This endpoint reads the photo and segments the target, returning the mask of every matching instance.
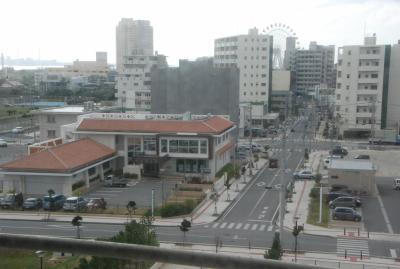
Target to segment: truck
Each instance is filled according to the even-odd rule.
[[[123,178],[119,178],[112,176],[114,175],[109,175],[105,178],[104,182],[104,186],[109,187],[127,187],[128,181],[128,179]]]
[[[400,136],[398,132],[398,130],[392,129],[384,129],[380,130],[375,130],[374,135],[374,136],[369,139],[369,143],[372,144],[396,144],[396,145],[400,144]]]

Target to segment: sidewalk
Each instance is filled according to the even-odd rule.
[[[310,180],[299,180],[295,181],[294,192],[291,203],[287,203],[287,213],[285,214],[284,223],[285,229],[292,231],[297,219],[298,225],[304,225],[304,233],[308,234],[335,237],[341,237],[345,236],[348,237],[363,238],[373,240],[380,240],[400,242],[400,234],[381,233],[369,232],[363,229],[359,229],[350,225],[348,227],[338,228],[329,228],[313,225],[307,223],[308,208],[310,201],[309,193],[314,186],[314,181]],[[314,152],[310,154],[309,164],[310,163],[313,171],[321,172],[319,173],[323,174],[327,171],[323,171],[321,159],[327,152],[321,151],[319,152]]]
[[[203,225],[215,221],[240,194],[243,189],[256,177],[259,171],[263,169],[268,161],[266,159],[260,158],[253,169],[253,176],[249,176],[249,168],[246,172],[246,175],[233,181],[229,192],[224,185],[224,179],[222,178],[214,183],[214,187],[219,197],[217,203],[210,199],[211,192],[206,193],[207,196],[191,216],[186,216],[186,218],[192,222],[192,225]],[[20,211],[18,212],[0,212],[0,219],[7,220],[22,220],[45,221],[71,222],[72,218],[78,213],[72,214],[61,214],[56,212],[52,212],[48,221],[48,212],[30,212]],[[90,214],[78,214],[83,217],[83,222],[88,223],[117,224],[123,224],[130,220],[127,215],[112,215]],[[156,217],[153,223],[156,226],[176,226],[180,224],[184,217],[168,218],[163,219]],[[141,220],[137,215],[132,219]]]

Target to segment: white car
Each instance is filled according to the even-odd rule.
[[[310,170],[300,170],[302,171],[298,171],[294,173],[293,174],[294,179],[314,179],[316,177],[315,173],[314,173]]]
[[[8,146],[7,142],[3,139],[0,139],[0,147],[7,147]]]
[[[19,133],[23,133],[24,131],[23,127],[16,127],[12,129],[12,133],[17,133],[15,134]]]

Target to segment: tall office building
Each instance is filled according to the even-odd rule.
[[[123,18],[116,28],[117,58],[117,71],[118,73],[116,87],[117,91],[116,96],[118,100],[118,104],[124,112],[126,110],[135,111],[150,111],[151,107],[151,69],[155,66],[167,66],[166,57],[162,55],[153,55],[153,29],[149,21]]]
[[[295,71],[290,69],[294,69],[294,65],[296,48],[296,41],[297,37],[291,36],[290,36],[286,38],[286,45],[284,57],[284,69],[286,70]]]
[[[116,59],[117,69],[122,68],[123,62],[123,57],[127,56],[136,55],[153,55],[153,28],[148,20],[134,20],[131,18],[123,18],[119,23],[116,28],[116,51],[117,55]]]
[[[363,45],[344,46],[338,49],[337,82],[335,93],[336,97],[336,104],[335,111],[339,122],[340,132],[347,136],[370,135],[376,130],[388,128],[396,128],[400,117],[400,109],[399,105],[400,95],[400,45],[376,45],[376,36],[365,37]]]
[[[224,67],[235,66],[239,68],[240,72],[239,85],[240,83],[239,100],[242,103],[248,103],[253,102],[266,104],[269,111],[270,107],[272,86],[272,69],[273,37],[269,35],[259,34],[257,28],[254,28],[249,30],[247,35],[240,35],[221,38],[216,39],[214,43],[214,67]]]
[[[316,85],[326,84],[329,87],[334,87],[334,80],[335,76],[334,69],[334,57],[335,49],[333,45],[325,46],[319,45],[315,42],[311,42],[308,50],[295,50],[294,61],[288,63],[291,65],[288,69],[295,72],[295,89],[298,94],[306,95],[310,91],[314,91]]]

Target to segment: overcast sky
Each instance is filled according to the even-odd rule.
[[[109,62],[115,63],[115,28],[120,19],[124,17],[128,18],[150,20],[154,30],[154,48],[161,54],[167,55],[169,64],[176,65],[180,58],[194,59],[198,57],[213,55],[213,42],[215,38],[246,33],[251,26],[263,29],[271,24],[280,22],[289,25],[297,34],[301,47],[308,47],[309,42],[314,40],[321,44],[338,46],[361,43],[364,35],[364,27],[367,33],[376,33],[380,44],[394,44],[400,37],[400,0],[272,0],[203,0],[199,1],[183,0],[114,0],[110,1],[90,0],[14,0],[12,1],[2,1],[0,17],[0,52],[7,56],[39,58],[39,50],[41,59],[53,59],[70,62],[76,59],[85,60],[95,60],[95,51],[108,51]]]

